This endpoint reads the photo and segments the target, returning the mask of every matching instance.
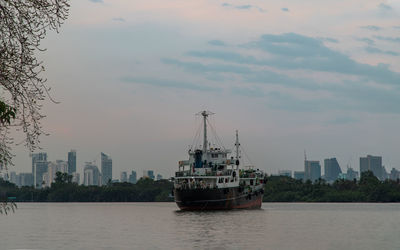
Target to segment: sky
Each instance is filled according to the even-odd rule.
[[[172,176],[178,168],[177,161],[187,159],[188,146],[192,144],[200,118],[194,115],[203,109],[216,113],[210,119],[225,147],[232,148],[235,140],[235,130],[239,130],[240,139],[250,163],[274,175],[280,170],[303,170],[304,150],[308,159],[322,161],[335,156],[344,171],[348,165],[359,171],[359,157],[369,154],[382,156],[387,171],[394,167],[400,169],[400,132],[400,1],[364,0],[306,0],[263,1],[259,0],[145,0],[71,0],[70,15],[58,33],[50,32],[41,45],[48,50],[38,54],[47,69],[44,75],[52,88],[51,94],[60,104],[45,102],[43,110],[47,117],[43,121],[44,130],[50,135],[42,137],[40,145],[51,161],[67,159],[67,151],[77,149],[77,170],[82,174],[85,161],[95,161],[100,165],[100,151],[110,155],[113,160],[113,178],[118,179],[121,171],[137,171],[140,178],[144,169],[152,169],[166,177]],[[28,172],[32,169],[29,153],[23,146],[16,146],[13,171]],[[14,134],[18,141],[20,134]]]

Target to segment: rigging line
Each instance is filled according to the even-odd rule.
[[[214,135],[217,141],[217,143],[219,143],[221,147],[225,150],[227,149],[225,148],[223,143],[222,140],[221,140],[216,132],[216,130],[212,124],[211,125],[211,120],[209,123],[213,133],[214,133]]]
[[[242,146],[240,146],[240,148],[243,152],[245,156],[250,163],[251,165],[255,167],[255,166],[252,162],[248,156],[246,152]]]
[[[210,122],[209,120],[208,123],[210,125],[211,131],[212,131],[215,138],[216,138],[218,145],[219,143],[221,147],[225,150],[227,149],[225,148],[223,143],[222,142],[222,141],[218,136],[215,129]]]
[[[198,144],[197,142],[199,141],[201,130],[201,126],[202,128],[201,124],[199,124],[197,130],[197,132],[196,132],[194,137],[193,140],[191,147],[197,148]]]

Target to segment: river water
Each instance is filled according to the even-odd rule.
[[[174,203],[20,203],[15,213],[8,215],[0,215],[0,249],[286,249],[400,249],[400,204],[358,204],[354,203],[344,204],[320,203],[264,203],[261,210],[241,210],[213,212],[180,212]]]

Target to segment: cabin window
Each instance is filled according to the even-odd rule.
[[[214,158],[218,158],[218,154],[211,154],[211,157]]]
[[[225,183],[228,183],[228,178],[225,178]]]

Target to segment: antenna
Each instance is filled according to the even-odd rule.
[[[304,148],[304,160],[307,161],[307,159],[306,150]]]

